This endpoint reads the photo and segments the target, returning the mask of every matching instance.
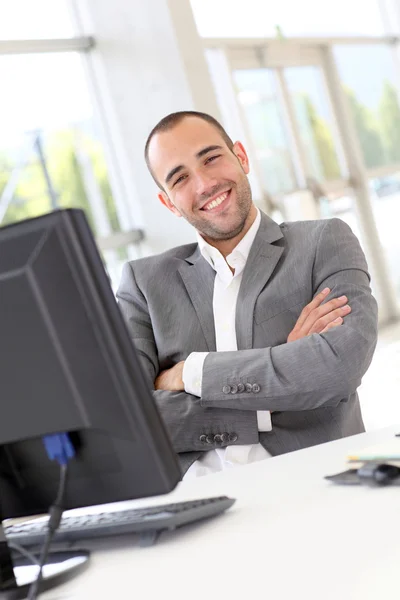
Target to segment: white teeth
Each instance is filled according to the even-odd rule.
[[[203,208],[206,210],[210,210],[220,205],[226,198],[228,194],[227,192],[219,196],[214,200]]]

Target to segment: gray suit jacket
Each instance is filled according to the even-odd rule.
[[[210,351],[203,366],[202,398],[182,392],[154,391],[154,396],[184,470],[205,451],[231,444],[252,444],[260,442],[273,456],[361,432],[364,428],[356,390],[371,361],[377,338],[377,305],[371,294],[366,262],[358,241],[346,224],[338,219],[277,224],[264,214],[244,270],[236,308],[236,329],[238,352],[216,352],[212,299],[215,272],[202,256],[196,244],[180,246],[162,254],[134,261],[125,265],[118,294],[120,306],[152,387],[158,373],[186,359],[192,351]],[[285,342],[304,306],[324,287],[331,287],[330,297],[348,296],[352,311],[345,319],[344,324],[324,334],[315,334],[291,343]],[[256,410],[272,410],[272,432],[258,432]]]

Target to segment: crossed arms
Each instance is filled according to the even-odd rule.
[[[229,352],[209,352],[204,364],[201,398],[183,392],[181,362],[171,370],[160,373],[156,346],[147,302],[136,282],[131,265],[126,265],[118,295],[120,305],[146,372],[155,389],[153,394],[177,452],[204,450],[204,446],[199,440],[198,433],[206,422],[209,429],[239,432],[242,445],[258,443],[256,411],[263,410],[276,411],[311,410],[325,406],[336,406],[356,390],[371,361],[376,342],[377,328],[377,310],[375,301],[371,294],[365,259],[356,239],[346,225],[337,220],[341,241],[349,250],[338,266],[335,233],[332,227],[322,236],[315,256],[313,277],[314,299],[302,312],[286,343],[279,346]],[[224,394],[222,382],[228,379],[232,382],[248,380],[253,375],[261,389],[259,393]],[[343,313],[343,309],[348,300],[352,312]],[[321,291],[327,288],[331,291],[321,297]],[[333,321],[338,317],[344,319],[344,323]]]

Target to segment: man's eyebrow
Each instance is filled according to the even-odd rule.
[[[222,146],[218,145],[211,145],[202,149],[198,152],[195,154],[196,158],[200,158],[205,155],[212,151],[217,150],[222,150],[223,148]],[[168,184],[169,182],[174,176],[176,174],[180,171],[184,169],[184,165],[179,165],[175,167],[167,174],[167,175],[165,179],[165,184]]]
[[[201,150],[196,154],[196,158],[200,158],[206,154],[212,151],[217,150],[221,150],[223,149],[222,146],[218,145],[211,145],[206,147]]]
[[[166,177],[165,181],[166,185],[172,179],[174,175],[183,169],[185,167],[182,165],[178,165],[170,171]]]

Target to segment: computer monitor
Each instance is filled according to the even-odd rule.
[[[68,209],[0,228],[0,519],[46,513],[56,497],[59,481],[59,466],[49,460],[42,439],[45,434],[68,432],[77,454],[69,464],[68,483],[65,491],[64,508],[69,509],[167,493],[173,489],[181,478],[179,463],[155,404],[151,391],[116,301],[86,218],[82,210]]]

